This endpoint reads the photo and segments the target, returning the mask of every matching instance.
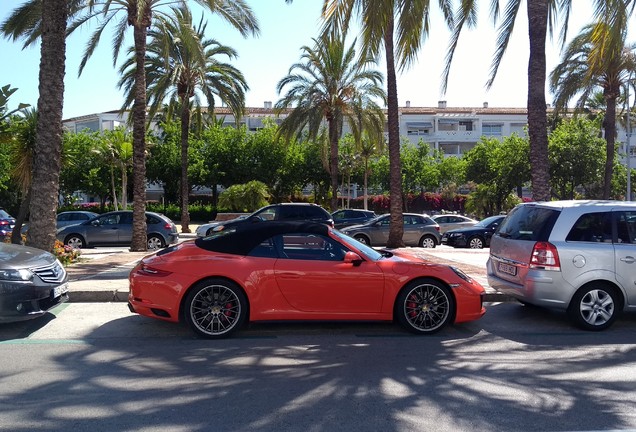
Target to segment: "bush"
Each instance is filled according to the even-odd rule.
[[[60,241],[56,240],[54,246],[53,253],[59,260],[64,266],[74,263],[78,261],[81,254],[81,250],[72,248],[71,246],[65,245]]]

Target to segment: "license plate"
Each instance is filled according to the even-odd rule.
[[[499,264],[498,262],[498,270],[503,273],[510,274],[508,275],[516,276],[517,272],[517,267],[515,266],[500,262]]]
[[[64,284],[56,287],[52,290],[52,298],[56,298],[68,292],[69,287],[68,286],[68,282]]]

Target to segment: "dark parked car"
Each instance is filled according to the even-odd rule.
[[[4,210],[5,209],[0,208],[0,242],[5,236],[10,236],[12,232],[15,225],[15,219]]]
[[[88,211],[65,211],[67,212],[62,212],[57,215],[57,228],[59,229],[69,225],[74,225],[82,223],[95,218],[100,215],[96,213]]]
[[[222,230],[228,227],[251,223],[266,221],[293,221],[298,220],[324,223],[332,227],[334,226],[334,222],[330,213],[317,204],[307,203],[280,203],[266,206],[245,217],[241,217],[227,221],[219,221],[201,225],[197,229],[195,234],[199,237],[204,237],[208,236],[214,232]]]
[[[485,247],[489,247],[491,238],[499,225],[505,217],[504,215],[499,215],[486,218],[471,227],[450,230],[443,234],[441,242],[445,245],[456,247],[466,247],[476,249],[480,249]]]
[[[51,253],[25,246],[0,243],[0,322],[7,322],[18,321],[36,318],[45,314],[50,309],[60,303],[68,300],[68,289],[67,274],[60,262]]]
[[[403,213],[404,228],[403,239],[406,246],[416,246],[428,248],[433,248],[440,244],[440,240],[439,225],[429,217],[419,214],[415,214]],[[390,224],[390,214],[386,214],[378,217],[362,225],[355,225],[344,228],[341,231],[362,243],[371,246],[386,245],[389,236]]]
[[[132,238],[132,226],[133,216],[132,211],[116,211],[103,214],[95,218],[77,225],[70,225],[58,231],[57,238],[65,244],[77,248],[101,245],[130,245]],[[147,236],[147,246],[149,250],[155,250],[177,242],[179,236],[175,224],[167,217],[158,213],[146,212]]]
[[[375,212],[367,210],[351,209],[343,209],[332,212],[332,216],[334,223],[335,228],[340,229],[349,226],[358,224],[362,224],[378,216],[375,213]]]

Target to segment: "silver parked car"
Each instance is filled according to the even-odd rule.
[[[424,215],[419,214],[403,213],[404,229],[403,240],[406,246],[416,246],[428,248],[433,248],[440,244],[441,237],[439,230],[439,225],[429,217]],[[385,214],[360,225],[355,225],[343,228],[340,231],[347,235],[352,237],[364,244],[371,246],[386,245],[389,236],[390,224],[390,214]]]
[[[132,238],[132,226],[133,216],[132,211],[116,211],[103,214],[95,218],[77,225],[68,226],[58,231],[57,238],[65,244],[77,248],[105,245],[130,245]],[[146,212],[147,236],[147,246],[149,250],[155,250],[177,242],[179,235],[175,224],[166,216],[152,212]]]
[[[53,307],[68,300],[68,285],[66,272],[62,265],[53,254],[39,249],[19,245],[0,243],[0,322],[8,322],[26,320],[40,317]]]
[[[57,229],[59,229],[69,225],[75,225],[80,223],[85,222],[99,216],[97,213],[88,211],[66,211],[58,214],[57,217]]]
[[[437,222],[440,227],[440,231],[443,235],[448,230],[470,227],[478,223],[478,221],[474,219],[462,215],[448,214],[442,214],[440,215],[434,215],[430,217],[436,222]]]
[[[608,201],[556,201],[541,203],[527,203],[516,206],[501,224],[491,240],[490,257],[487,263],[488,280],[491,287],[502,293],[510,295],[527,304],[564,309],[578,326],[588,330],[603,330],[610,326],[621,311],[636,311],[636,204],[632,202]]]

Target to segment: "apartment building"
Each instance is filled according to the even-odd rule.
[[[434,148],[440,150],[447,156],[461,156],[476,145],[482,136],[501,138],[515,133],[524,137],[527,124],[527,108],[509,108],[489,107],[485,101],[482,107],[449,107],[446,101],[440,101],[437,107],[412,107],[408,100],[404,106],[399,108],[400,136],[414,143],[424,140]],[[73,132],[87,129],[94,131],[113,129],[126,123],[128,112],[122,116],[117,110],[67,119],[63,121],[65,127]],[[269,118],[279,124],[287,114],[277,115],[271,101],[265,101],[262,107],[247,107],[245,116],[239,120],[239,125],[244,125],[251,131],[256,131],[263,127],[264,119]],[[236,120],[229,108],[219,107],[215,109],[216,119],[223,119],[223,125],[235,127]],[[630,167],[636,167],[636,143],[631,143]],[[627,135],[624,129],[619,129],[617,140],[622,143],[627,142]],[[618,157],[626,164],[626,148],[624,145],[619,151]],[[345,124],[345,134],[347,129]]]

